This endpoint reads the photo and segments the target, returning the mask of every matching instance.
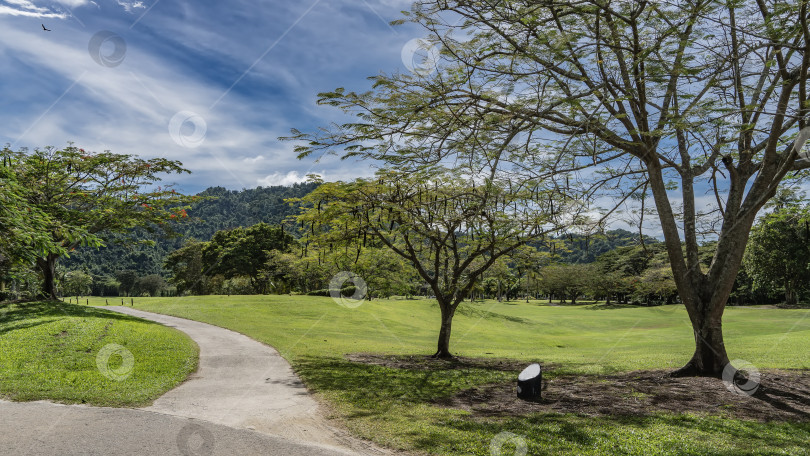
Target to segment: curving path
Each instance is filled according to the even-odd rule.
[[[276,350],[239,333],[204,323],[122,307],[105,307],[110,310],[154,321],[186,332],[200,347],[199,369],[182,384],[159,398],[150,406],[143,409],[120,409],[57,405],[45,402],[19,403],[0,402],[0,454],[163,454],[200,455],[231,454],[304,455],[391,454],[329,425],[321,409],[287,363]]]

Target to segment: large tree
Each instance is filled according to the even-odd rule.
[[[211,240],[203,245],[202,254],[202,260],[206,275],[222,274],[227,279],[241,276],[249,279],[252,289],[256,292],[263,293],[267,292],[270,281],[269,277],[262,273],[271,255],[271,251],[287,252],[296,242],[294,238],[283,229],[282,225],[274,226],[264,223],[260,223],[247,228],[240,227],[216,232]]]
[[[324,184],[300,200],[302,211],[297,219],[307,234],[305,241],[357,253],[359,259],[363,245],[372,242],[387,248],[409,262],[434,294],[439,306],[441,316],[436,358],[451,358],[450,341],[453,318],[458,307],[493,264],[527,242],[540,239],[547,232],[567,223],[576,224],[582,221],[578,214],[579,206],[574,202],[548,198],[549,192],[535,181],[514,185],[492,173],[476,183],[480,176],[433,167],[428,171],[414,173],[382,169],[375,179]]]
[[[183,246],[168,255],[164,263],[164,268],[171,272],[172,277],[168,280],[177,287],[177,295],[182,295],[188,293],[194,295],[204,295],[207,291],[206,287],[207,279],[203,263],[203,249],[207,243],[198,241],[192,238],[186,241]]]
[[[57,299],[55,271],[57,260],[69,252],[83,245],[99,245],[113,233],[127,233],[136,227],[154,228],[161,226],[170,231],[168,221],[186,216],[183,204],[191,199],[179,194],[169,186],[165,187],[156,186],[161,174],[187,172],[179,162],[158,158],[148,160],[108,152],[94,153],[70,145],[62,149],[47,147],[43,149],[13,151],[7,147],[2,150],[3,157],[10,162],[19,184],[23,187],[22,195],[28,205],[47,216],[42,231],[58,249],[40,253],[35,260],[43,279],[42,296]]]
[[[310,141],[298,149],[303,155],[322,148],[346,147],[349,154],[401,162],[424,163],[425,154],[391,155],[390,147],[412,137],[438,146],[449,132],[471,121],[469,114],[508,116],[519,129],[526,153],[521,162],[526,172],[553,179],[568,190],[611,206],[649,191],[660,224],[680,298],[686,308],[694,330],[695,350],[691,359],[673,375],[719,376],[729,362],[723,338],[722,317],[755,217],[783,181],[809,165],[799,154],[805,133],[794,143],[795,134],[807,126],[810,31],[807,0],[699,0],[664,2],[603,0],[564,1],[504,0],[419,0],[406,19],[422,25],[443,55],[434,74],[397,74],[376,76],[374,91],[360,94],[340,90],[322,95],[322,101],[358,115],[360,120],[310,135],[298,133],[293,137]],[[699,247],[702,235],[717,239],[710,266],[701,265]]]
[[[27,204],[24,187],[18,183],[14,167],[14,162],[3,156],[3,165],[0,169],[0,281],[4,277],[10,276],[16,268],[29,266],[40,256],[60,252],[59,246],[55,245],[44,230],[50,222],[48,216],[38,209]],[[77,239],[81,238],[81,233],[74,233]]]

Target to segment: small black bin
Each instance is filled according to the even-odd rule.
[[[542,381],[542,369],[540,365],[536,363],[530,365],[519,374],[517,384],[517,397],[522,400],[535,402],[540,401],[541,397]]]

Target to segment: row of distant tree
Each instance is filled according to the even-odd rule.
[[[306,249],[280,227],[260,224],[253,227],[218,232],[210,242],[187,241],[183,247],[169,255],[166,265],[174,292],[181,294],[327,293],[330,280],[341,270],[350,270],[365,280],[369,297],[410,296],[432,294],[411,265],[386,249],[373,247],[360,251]],[[598,300],[613,303],[650,305],[671,304],[679,300],[664,244],[648,239],[641,245],[637,237],[628,231],[615,230],[600,235],[588,236],[568,235],[551,238],[547,242],[524,246],[513,254],[494,263],[470,292],[470,299],[493,299],[508,300],[548,298],[563,303],[581,300]],[[738,305],[781,303],[795,304],[810,297],[810,207],[796,201],[777,206],[755,225],[743,265],[731,295],[731,304]],[[586,242],[613,246],[588,263],[565,263],[564,259],[589,255],[576,248]],[[701,257],[705,267],[711,263],[712,243],[701,248]]]
[[[369,247],[358,254],[344,250],[307,248],[279,225],[260,223],[250,227],[216,231],[209,242],[186,238],[181,247],[168,254],[161,274],[125,269],[110,273],[95,273],[87,269],[61,270],[59,276],[61,295],[122,296],[204,294],[307,293],[325,295],[331,278],[343,269],[355,272],[366,281],[369,297],[431,295],[430,291],[412,266],[386,249]],[[567,234],[525,246],[512,255],[494,263],[471,291],[469,299],[499,299],[506,300],[549,298],[562,303],[583,300],[599,300],[614,303],[653,305],[678,302],[677,292],[664,245],[651,237],[640,243],[637,235],[623,229],[590,236]],[[731,303],[737,305],[776,303],[796,304],[810,295],[810,209],[800,198],[784,193],[754,227],[745,259],[731,294]],[[711,261],[712,244],[702,247],[702,262],[707,266]]]

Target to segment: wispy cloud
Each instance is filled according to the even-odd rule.
[[[36,2],[31,0],[0,0],[0,15],[37,18],[62,19],[66,19],[72,16],[72,11],[80,7],[91,5],[99,7],[99,4],[94,1],[88,0],[64,0],[48,1],[36,0]],[[142,1],[134,0],[114,0],[115,5],[116,4],[123,8],[126,12],[131,13],[138,9],[146,8],[146,6]],[[112,2],[113,0],[102,0],[107,1]]]
[[[0,15],[40,18],[53,18],[64,19],[68,17],[67,13],[50,8],[37,5],[28,0],[5,0],[0,3]]]
[[[139,1],[116,0],[117,4],[123,7],[126,12],[132,12],[137,9],[142,9],[147,7],[143,2]]]
[[[236,188],[303,182],[309,172],[344,180],[372,174],[371,163],[344,161],[330,155],[320,160],[297,160],[292,144],[277,141],[293,127],[312,131],[331,122],[346,121],[341,111],[316,106],[317,93],[342,86],[356,90],[368,89],[367,77],[382,71],[393,72],[401,65],[400,49],[414,34],[395,34],[378,18],[396,19],[399,8],[374,0],[367,1],[377,12],[353,0],[322,1],[300,20],[312,2],[272,2],[260,5],[246,0],[227,2],[177,0],[153,3],[148,10],[129,0],[69,0],[47,4],[47,8],[80,8],[63,13],[81,15],[81,22],[65,22],[52,33],[42,33],[36,19],[0,15],[0,27],[5,31],[0,50],[10,64],[0,67],[0,80],[4,93],[4,109],[0,111],[0,143],[12,143],[15,147],[60,146],[71,140],[88,149],[178,159],[194,172],[191,176],[172,177],[189,192],[217,185]],[[126,47],[122,60],[105,66],[114,52],[115,40],[104,40],[95,58],[88,54],[88,44],[98,31],[112,31]],[[0,0],[1,5],[47,14],[44,0]],[[196,126],[185,118],[201,120],[204,126],[194,147],[183,147],[176,135],[193,135]],[[181,112],[191,112],[174,124],[176,131],[170,133],[170,122]],[[139,18],[137,24],[121,2],[127,2]],[[299,18],[300,22],[280,40],[284,32]],[[234,88],[210,109],[232,84]],[[257,61],[276,40],[278,44]]]

